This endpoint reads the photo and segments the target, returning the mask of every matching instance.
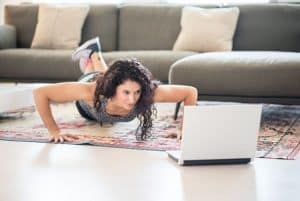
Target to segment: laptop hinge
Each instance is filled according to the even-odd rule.
[[[185,160],[183,161],[183,165],[213,165],[234,164],[242,164],[249,163],[251,160],[251,158],[240,158],[236,159],[220,159],[202,160]]]

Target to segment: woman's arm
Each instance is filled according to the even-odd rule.
[[[154,102],[184,102],[184,105],[196,105],[198,97],[198,92],[196,88],[191,86],[181,85],[159,85],[155,91],[154,98]]]
[[[181,85],[159,85],[156,90],[154,96],[154,101],[157,102],[184,102],[184,105],[196,105],[198,97],[198,92],[196,88],[191,86]],[[182,136],[181,132],[177,134],[177,140],[180,140]],[[176,137],[171,134],[171,135],[166,137]],[[182,121],[180,127],[181,129],[182,127]]]
[[[92,83],[67,82],[63,83],[60,83],[47,85],[33,90],[33,94],[36,108],[45,126],[48,130],[50,135],[50,140],[54,140],[55,142],[59,141],[63,142],[64,140],[62,136],[60,136],[60,130],[55,121],[50,107],[50,101],[57,102],[65,102],[77,100],[93,100],[93,96],[94,84]]]

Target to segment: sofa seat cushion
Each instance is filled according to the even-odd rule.
[[[144,64],[152,73],[154,77],[154,78],[166,83],[168,82],[168,76],[169,70],[171,65],[178,60],[197,53],[188,51],[183,51],[175,52],[170,50],[152,51],[148,50],[146,51],[123,51],[107,52],[103,53],[104,58],[105,60],[108,64],[114,60],[121,58],[132,57],[136,58]]]
[[[214,95],[237,96],[250,96],[273,97],[300,97],[300,53],[290,52],[278,52],[258,51],[254,52],[248,51],[235,51],[233,52],[223,52],[205,53],[186,57],[178,61],[171,66],[169,77],[170,83],[175,84],[185,84],[197,87],[200,95]]]
[[[71,62],[71,56],[72,50],[67,50],[27,49],[16,48],[18,49],[10,49],[0,50],[0,71],[1,79],[7,80],[40,81],[65,81],[76,80],[81,74],[77,63]],[[163,82],[168,82],[168,75],[170,67],[176,60],[195,54],[194,52],[175,52],[170,50],[168,51],[123,51],[107,52],[103,53],[103,57],[108,64],[114,60],[127,57],[134,57],[140,60],[153,74],[155,78]]]
[[[25,49],[19,48],[17,49],[10,49],[0,50],[0,71],[1,79],[9,80],[30,81],[57,81],[76,80],[81,74],[77,64],[72,62],[70,56],[73,50],[57,50],[35,49]]]

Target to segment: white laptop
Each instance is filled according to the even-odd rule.
[[[248,163],[255,157],[258,132],[259,132],[262,108],[262,105],[254,104],[227,104],[223,105],[184,106],[184,113],[181,146],[179,151],[167,151],[168,155],[173,159],[174,159],[181,165],[219,164],[233,164]]]

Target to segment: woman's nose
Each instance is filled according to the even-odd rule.
[[[135,103],[135,96],[134,95],[130,95],[129,98],[129,103],[132,103],[130,104]]]

